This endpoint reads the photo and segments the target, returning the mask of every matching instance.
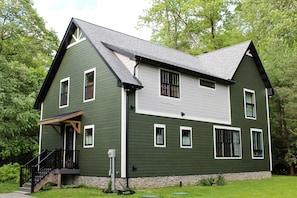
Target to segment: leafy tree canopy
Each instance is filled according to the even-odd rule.
[[[33,3],[29,0],[0,0],[0,93],[0,152],[1,164],[5,162],[16,161],[20,162],[24,156],[30,157],[37,149],[38,131],[37,121],[39,120],[39,112],[34,110],[33,107],[37,93],[46,74],[46,69],[50,66],[54,51],[57,47],[59,42],[55,32],[51,30],[46,30],[44,21],[33,8]]]

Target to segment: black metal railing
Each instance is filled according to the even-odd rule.
[[[42,160],[43,158],[47,156],[48,151],[46,150],[45,150],[41,152],[41,154],[36,157],[32,159],[24,165],[21,165],[20,170],[20,187],[21,187],[27,182],[31,180],[32,172],[32,166],[38,164],[38,161]]]
[[[79,151],[77,150],[68,150],[66,151],[61,149],[57,149],[50,152],[46,151],[48,150],[43,151],[40,155],[31,160],[27,163],[26,164],[21,166],[20,175],[20,187],[21,187],[26,183],[30,181],[31,183],[31,192],[34,192],[34,187],[51,172],[55,169],[68,168],[74,169],[78,169],[78,157]]]

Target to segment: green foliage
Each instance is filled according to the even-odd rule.
[[[10,183],[14,183],[19,184],[20,166],[18,163],[11,163],[4,165],[1,167],[0,168],[0,183],[4,183],[5,182]]]
[[[145,10],[144,15],[139,17],[139,21],[138,26],[140,27],[147,26],[152,28],[152,41],[193,54],[200,54],[206,51],[212,51],[244,40],[242,32],[232,23],[233,19],[232,10],[237,5],[237,1],[215,0],[210,1],[200,0],[189,0],[185,1],[175,0],[153,0],[151,8]]]
[[[14,161],[23,162],[27,160],[26,156],[31,155],[37,150],[38,130],[37,122],[39,118],[39,112],[32,109],[38,91],[46,74],[46,70],[49,66],[53,55],[58,45],[58,39],[55,32],[46,30],[44,20],[40,17],[32,6],[32,0],[0,0],[0,85],[0,108],[1,112],[0,117],[0,165],[6,162]]]
[[[212,177],[206,178],[199,180],[199,185],[202,186],[211,186],[215,185],[220,186],[224,186],[226,183],[225,179],[223,175],[219,175],[216,179]]]
[[[219,175],[216,181],[216,185],[219,186],[224,186],[226,183],[226,181],[223,175]]]
[[[212,186],[216,183],[214,178],[212,177],[208,178],[201,179],[199,182],[199,185],[204,186]]]

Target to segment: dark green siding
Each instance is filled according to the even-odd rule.
[[[213,125],[221,125],[214,123],[209,123],[161,117],[137,114],[134,109],[129,109],[129,145],[128,149],[129,177],[150,176],[190,175],[197,174],[228,173],[239,172],[262,171],[269,171],[268,139],[267,134],[267,121],[265,95],[265,88],[253,60],[249,57],[246,57],[234,76],[235,84],[230,86],[232,122],[230,126],[241,128],[242,140],[242,159],[214,159],[214,150]],[[263,128],[265,148],[265,160],[252,160],[250,144],[250,128]],[[257,103],[257,120],[248,120],[244,118],[243,88],[255,90]],[[158,148],[154,147],[154,124],[166,124],[166,148]],[[180,148],[180,126],[185,126],[192,127],[193,141],[193,149]],[[134,105],[134,95],[130,95],[130,104]],[[133,171],[133,167],[138,169]]]
[[[58,115],[79,110],[83,110],[81,134],[77,134],[76,145],[76,149],[80,150],[79,155],[79,163],[81,175],[104,176],[108,176],[109,164],[109,160],[107,156],[107,150],[114,147],[117,151],[117,156],[120,156],[120,130],[121,90],[117,85],[117,80],[111,72],[104,62],[87,41],[82,42],[67,49],[67,50],[59,69],[44,101],[44,113],[43,118],[47,118]],[[83,99],[84,71],[94,68],[96,66],[96,85],[95,100],[84,103]],[[51,126],[43,126],[42,148],[45,149],[63,148],[63,136],[56,133]],[[69,107],[59,109],[59,94],[60,80],[70,76]],[[83,148],[83,129],[85,125],[91,125],[95,124],[95,139],[94,148]],[[117,157],[117,164],[120,164],[120,157]]]

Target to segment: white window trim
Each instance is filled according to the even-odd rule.
[[[256,98],[255,91],[253,90],[248,89],[244,88],[243,92],[244,96],[244,108],[245,118],[247,119],[256,120],[257,118],[257,111],[256,102]],[[255,117],[249,117],[247,116],[246,103],[246,92],[252,93],[253,94],[254,106],[254,113]]]
[[[242,159],[242,146],[241,133],[241,129],[237,127],[222,126],[218,125],[214,125],[213,128],[213,133],[214,149],[214,159]],[[216,154],[216,129],[225,129],[230,130],[239,131],[240,145],[240,156],[238,157],[217,157]]]
[[[251,142],[250,140],[251,144],[251,151],[252,159],[264,159],[265,154],[264,151],[264,147],[263,134],[263,130],[261,129],[255,128],[251,128],[250,130],[250,134]],[[261,144],[263,155],[262,157],[256,157],[254,156],[253,147],[253,131],[258,132],[262,133],[261,134],[261,138],[262,146]]]
[[[193,138],[192,131],[192,127],[182,126],[180,126],[180,148],[192,148],[193,146]],[[190,132],[190,146],[184,146],[182,143],[182,131],[185,130],[189,130]]]
[[[217,88],[216,83],[215,81],[214,81],[201,78],[198,80],[199,86],[199,87],[204,88],[210,90],[216,90],[216,86]],[[201,80],[204,81],[211,82],[209,83],[214,83],[215,87],[214,88],[202,85],[201,84]]]
[[[84,71],[84,81],[83,85],[84,83],[83,88],[83,100],[84,104],[86,102],[94,101],[95,100],[96,88],[96,68],[94,68]],[[94,97],[90,99],[85,100],[85,91],[86,75],[87,73],[91,73],[89,72],[94,72],[94,84],[93,93],[94,91],[93,95]]]
[[[70,93],[69,95],[70,85],[70,77],[66,77],[68,78],[65,78],[61,80],[60,81],[59,97],[59,108],[64,108],[69,106],[69,99]],[[67,104],[62,106],[61,105],[61,93],[62,83],[65,82],[68,81],[68,85],[67,96]]]
[[[154,147],[158,147],[165,148],[166,146],[166,125],[162,124],[154,124]],[[156,128],[163,128],[164,130],[164,145],[157,145],[156,138]]]
[[[159,68],[159,95],[160,97],[174,100],[181,100],[181,94],[182,96],[181,91],[182,93],[181,88],[181,73],[179,72],[174,71],[162,68]],[[178,98],[174,97],[166,96],[161,94],[161,70],[173,73],[178,74],[179,78],[179,96]]]
[[[85,125],[84,128],[83,144],[83,148],[93,148],[94,146],[94,142],[95,136],[94,138],[95,134],[95,126],[93,125]],[[92,145],[85,145],[86,133],[86,129],[92,129]]]

